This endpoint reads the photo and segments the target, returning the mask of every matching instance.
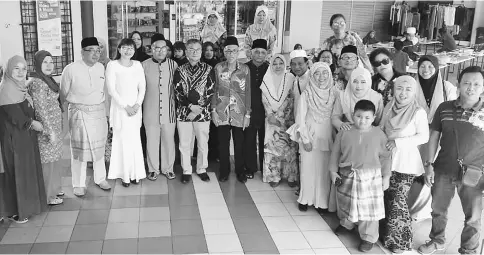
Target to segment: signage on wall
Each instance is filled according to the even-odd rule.
[[[38,42],[39,50],[45,50],[50,52],[54,56],[62,56],[62,42],[61,19],[60,4],[58,0],[37,0],[37,24]]]

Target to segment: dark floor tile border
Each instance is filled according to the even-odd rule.
[[[229,196],[229,193],[234,191],[231,191],[231,189],[237,189],[237,193],[246,197],[246,196],[250,198],[251,199],[247,201],[251,204],[255,206],[255,204],[251,197],[251,196],[245,184],[242,184],[235,180],[230,180],[224,183],[219,183],[221,189],[225,199],[227,202],[227,196]],[[234,211],[229,209],[236,207],[235,206],[235,205],[231,203],[226,203],[232,218],[235,218]],[[271,238],[272,245],[278,249],[268,230],[266,226],[264,225],[265,229]],[[252,218],[259,218],[263,222],[262,216],[261,216],[259,212],[258,214],[253,216]],[[235,179],[235,175],[231,173],[230,177],[231,179]],[[243,234],[238,232],[236,227],[236,231],[238,235]],[[242,245],[244,252],[247,252],[244,248]],[[232,166],[233,168],[233,164],[231,164]]]

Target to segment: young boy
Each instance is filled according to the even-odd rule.
[[[407,66],[411,66],[413,63],[411,59],[409,57],[407,53],[402,51],[404,45],[402,41],[398,40],[397,39],[394,43],[395,52],[393,55],[393,66],[396,71],[401,74],[406,74],[407,72]]]
[[[180,41],[178,41],[173,44],[174,49],[174,59],[177,64],[179,67],[184,64],[189,62],[187,58],[186,57],[186,47],[184,43]]]
[[[337,204],[338,208],[337,212],[341,223],[335,230],[336,234],[353,229],[357,224],[361,240],[359,251],[366,252],[371,251],[379,236],[379,220],[385,217],[383,191],[387,189],[389,185],[391,163],[390,158],[390,152],[386,148],[388,140],[381,128],[372,126],[375,119],[375,106],[371,101],[361,100],[356,103],[353,116],[354,125],[349,131],[340,131],[336,137],[332,150],[329,165],[332,180],[336,187]]]

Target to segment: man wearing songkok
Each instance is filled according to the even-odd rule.
[[[293,88],[293,92],[295,96],[295,100],[294,104],[295,112],[301,95],[304,91],[306,87],[309,83],[309,74],[308,57],[305,50],[293,50],[290,54],[290,64],[291,70],[295,77]]]
[[[87,162],[93,162],[94,175],[93,176],[94,181],[102,190],[111,190],[110,184],[106,181],[106,169],[104,161],[106,138],[107,140],[108,125],[105,112],[105,95],[104,91],[105,81],[105,73],[104,66],[98,62],[101,52],[98,41],[95,37],[88,37],[83,39],[81,43],[82,49],[82,59],[70,64],[64,68],[61,80],[61,93],[62,105],[67,104],[70,135],[72,183],[74,190],[74,195],[79,196],[84,196],[86,192],[86,174]]]

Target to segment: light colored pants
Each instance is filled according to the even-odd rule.
[[[72,184],[74,188],[81,187],[86,187],[86,180],[87,162],[84,162],[76,160],[71,157]],[[93,162],[93,168],[94,172],[93,176],[95,184],[98,184],[106,180],[106,175],[105,160],[103,156],[103,158],[97,161]]]
[[[191,146],[194,133],[197,140],[197,144],[198,150],[196,171],[198,174],[205,173],[208,166],[208,145],[210,122],[178,122],[177,126],[178,130],[179,138],[179,148],[181,156],[181,163],[183,170],[183,174],[192,174],[191,157]]]
[[[160,175],[160,163],[161,165],[161,172],[164,174],[168,172],[173,172],[173,168],[175,159],[175,138],[174,140],[175,133],[176,123],[170,123],[166,124],[158,125],[153,125],[145,126],[146,133],[147,139],[147,158],[149,173],[154,172]],[[160,151],[161,153],[161,160],[160,157]]]
[[[378,241],[379,233],[379,221],[359,221],[357,224],[347,220],[348,219],[340,219],[340,224],[344,227],[349,230],[354,229],[352,228],[357,227],[361,239],[368,242],[372,243],[376,243]]]

